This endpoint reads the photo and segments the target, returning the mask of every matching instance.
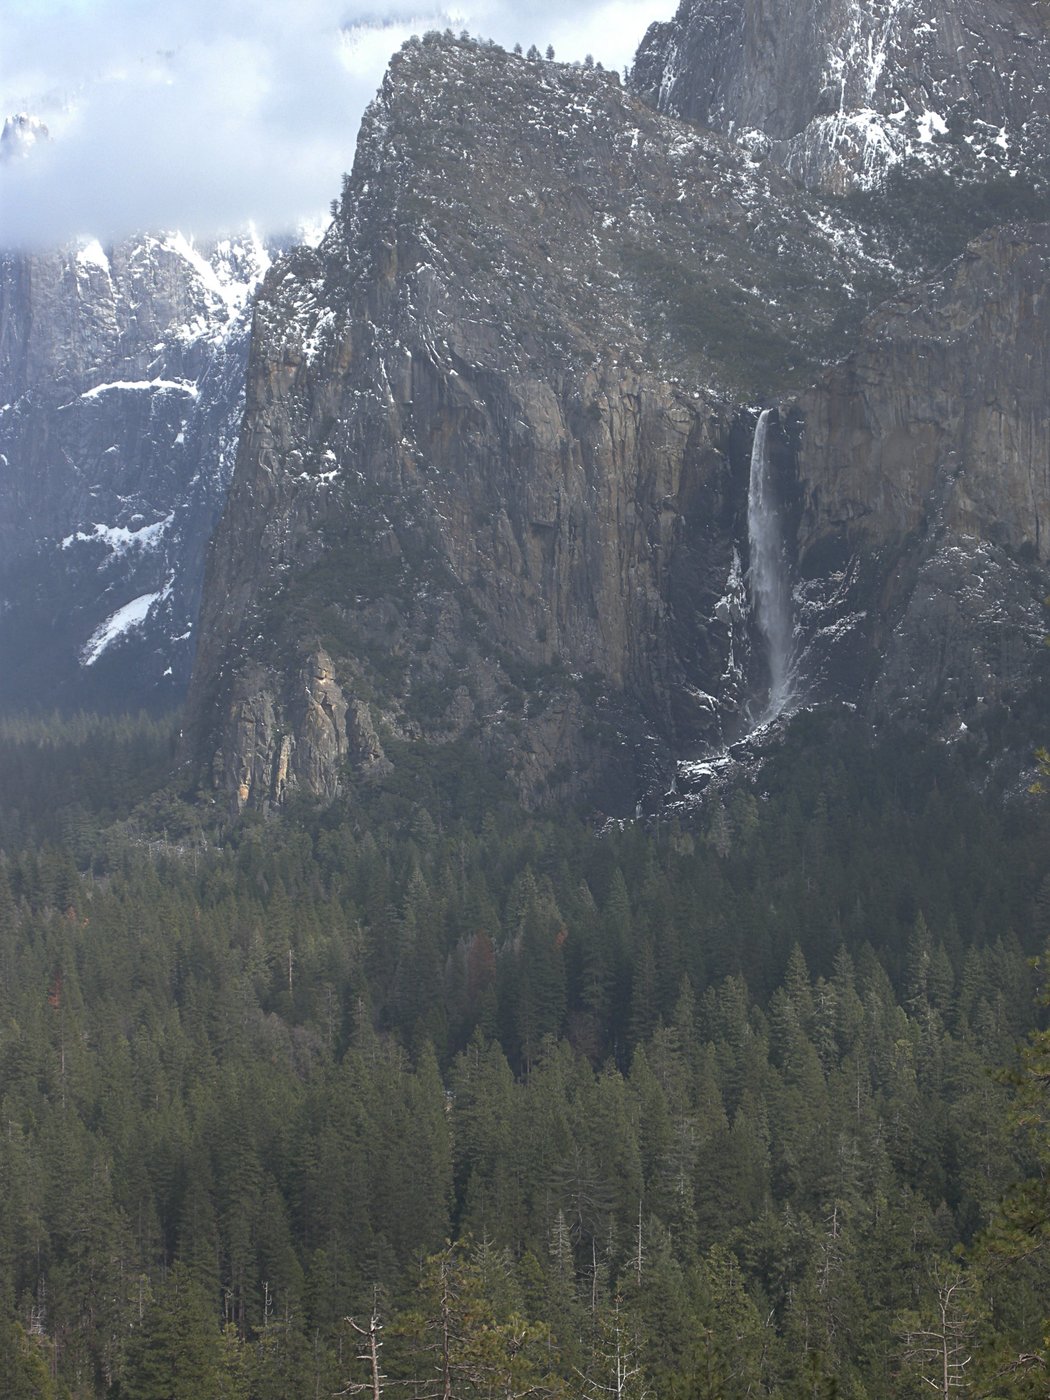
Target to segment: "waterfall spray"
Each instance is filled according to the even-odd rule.
[[[793,670],[793,622],[790,580],[778,507],[772,487],[768,439],[771,410],[767,409],[760,414],[755,431],[751,459],[748,504],[748,530],[750,554],[749,584],[753,611],[758,630],[765,642],[770,679],[768,702],[760,718],[760,723],[774,719],[785,710],[792,696]]]

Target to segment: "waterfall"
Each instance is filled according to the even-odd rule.
[[[793,621],[790,578],[777,502],[772,486],[770,456],[768,446],[769,422],[772,410],[765,409],[756,423],[751,459],[748,504],[748,531],[750,554],[749,584],[752,607],[758,630],[765,643],[770,678],[768,702],[758,722],[767,722],[782,713],[791,699],[793,678]]]

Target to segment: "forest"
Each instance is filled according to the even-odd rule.
[[[169,785],[175,724],[159,718],[9,720],[0,725],[0,1394],[12,1400],[303,1400],[359,1394],[396,1400],[893,1399],[923,1396],[1046,1397],[1050,1283],[1050,1054],[1043,957],[1050,941],[1050,798],[994,791],[978,754],[933,749],[893,732],[875,738],[856,716],[800,715],[760,770],[708,795],[691,816],[620,824],[523,812],[483,764],[457,751],[423,769],[405,753],[396,782],[353,785],[335,805],[223,823]]]

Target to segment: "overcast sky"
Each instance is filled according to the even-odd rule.
[[[448,25],[510,45],[554,45],[559,60],[582,59],[588,51],[608,67],[624,67],[651,21],[671,17],[678,0],[478,0],[447,7],[425,0],[129,0],[2,0],[0,51],[0,117],[26,111],[45,120],[54,139],[37,145],[27,158],[0,163],[0,246],[50,245],[75,237],[115,238],[138,229],[178,228],[201,236],[254,221],[261,230],[286,231],[300,219],[323,215],[350,165],[361,112],[377,88],[389,55],[411,34]]]

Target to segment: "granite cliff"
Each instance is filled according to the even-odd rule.
[[[347,760],[377,773],[403,745],[469,740],[494,763],[508,768],[528,801],[595,790],[622,807],[678,748],[721,738],[743,703],[749,623],[740,580],[741,475],[751,428],[734,407],[748,396],[804,382],[887,284],[887,254],[877,239],[718,135],[682,129],[623,92],[615,75],[526,60],[471,41],[432,40],[403,50],[366,119],[338,220],[317,252],[295,254],[272,271],[256,302],[245,426],[230,502],[211,551],[190,717],[192,743],[233,805],[269,806],[295,787],[330,795]],[[304,729],[295,715],[328,716]]]
[[[244,426],[229,503],[210,549],[183,758],[202,785],[232,810],[278,806],[296,791],[327,799],[354,782],[410,772],[420,751],[452,768],[475,757],[510,776],[527,803],[588,797],[610,810],[629,810],[687,757],[722,747],[752,728],[767,677],[748,587],[748,478],[757,406],[773,404],[768,467],[784,521],[796,627],[793,705],[845,698],[880,718],[909,716],[944,738],[1021,745],[1036,702],[1046,540],[1047,406],[1046,230],[1038,225],[993,227],[943,268],[943,242],[926,240],[923,174],[890,204],[821,193],[871,171],[845,163],[834,180],[797,167],[713,102],[684,115],[716,121],[723,131],[685,123],[644,85],[661,33],[644,44],[631,92],[611,74],[524,59],[485,44],[436,36],[404,47],[367,116],[336,220],[318,250],[297,250],[270,271],[255,306]],[[966,77],[983,121],[1012,119],[1022,89],[1043,90],[1022,63],[991,99],[972,63]],[[675,24],[705,18],[746,41],[732,5],[684,5]],[[986,25],[1010,12],[1017,45],[1018,7],[978,6]],[[784,43],[779,81],[802,83]],[[1042,197],[1034,166],[1020,180],[1037,208]],[[917,32],[921,6],[891,9]]]
[[[975,242],[941,277],[887,302],[866,323],[851,354],[797,402],[806,432],[797,457],[803,506],[798,536],[800,591],[807,609],[835,594],[832,612],[820,619],[803,672],[814,695],[828,694],[844,682],[869,700],[876,713],[918,720],[947,739],[985,739],[990,716],[998,730],[1006,712],[1028,717],[1038,734],[1032,685],[1044,683],[1045,598],[1050,537],[1050,225],[997,228]],[[840,625],[851,614],[858,626]]]

